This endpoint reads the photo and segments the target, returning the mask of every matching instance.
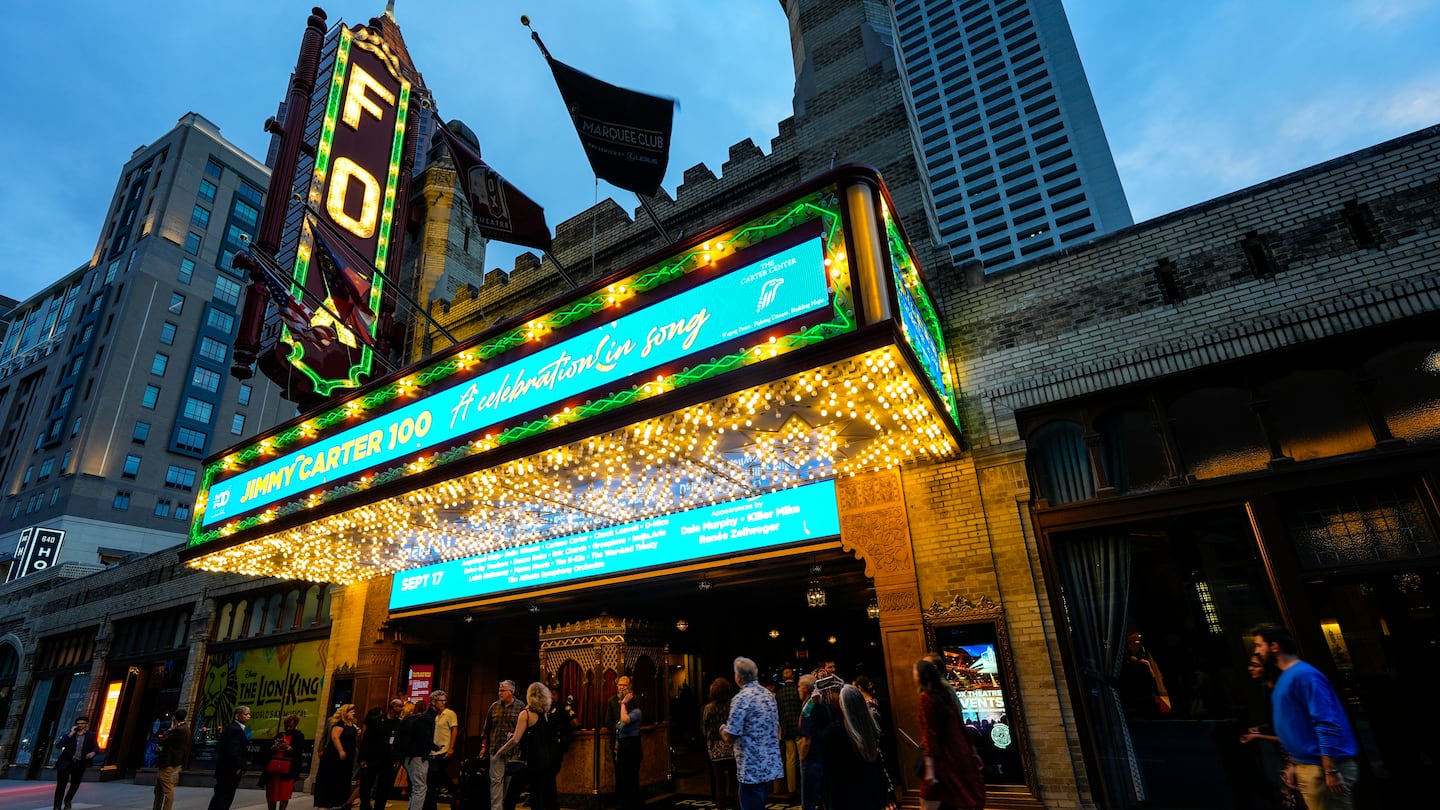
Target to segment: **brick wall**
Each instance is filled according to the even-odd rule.
[[[948,336],[965,391],[969,438],[973,446],[997,445],[1017,439],[1013,411],[1440,310],[1440,127],[1433,127],[1129,228],[940,294],[949,324]],[[1380,245],[1368,248],[1344,216],[1349,203],[1360,203],[1372,217]],[[1273,264],[1258,271],[1247,257],[1243,242],[1253,233]],[[1170,296],[1156,273],[1163,259],[1174,281]]]

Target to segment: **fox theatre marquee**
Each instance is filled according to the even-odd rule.
[[[952,459],[961,443],[955,383],[937,312],[874,170],[845,166],[581,289],[572,298],[513,320],[207,459],[184,561],[200,569],[343,584],[389,577],[389,617],[471,613],[517,600],[608,593],[618,585],[711,568],[782,562],[790,567],[848,551],[863,561],[889,680],[900,684],[927,644],[899,469],[905,462]],[[906,696],[896,696],[897,717],[914,717]]]
[[[682,249],[603,278],[567,302],[483,334],[423,364],[389,376],[208,460],[186,557],[197,568],[341,583],[598,532],[899,465],[908,459],[947,457],[960,446],[954,387],[937,314],[874,172],[855,168],[835,173],[711,230]],[[646,566],[730,553],[728,541],[694,544],[682,555],[663,549]],[[747,478],[715,473],[739,453],[762,459]],[[487,588],[447,589],[436,598],[447,603],[494,597]],[[608,569],[574,561],[565,582],[605,576]],[[428,608],[411,597],[404,609]]]

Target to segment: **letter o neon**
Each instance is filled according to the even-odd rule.
[[[326,202],[327,211],[336,224],[360,238],[369,238],[374,234],[379,212],[381,194],[378,180],[366,170],[347,157],[336,158]],[[358,180],[364,188],[360,219],[350,217],[345,211],[345,202],[348,195],[351,177]]]

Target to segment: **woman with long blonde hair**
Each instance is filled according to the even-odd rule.
[[[519,772],[512,774],[503,801],[503,810],[514,810],[521,794],[528,789],[530,794],[529,803],[531,810],[559,810],[556,774],[559,764],[552,755],[552,737],[548,722],[552,699],[551,691],[542,682],[534,682],[526,689],[526,707],[517,719],[515,729],[510,738],[496,752],[497,757],[514,749],[519,748],[518,760],[524,763]]]
[[[352,794],[351,785],[358,739],[354,705],[349,703],[340,705],[327,723],[326,743],[317,770],[313,791],[314,804],[315,808],[344,808]]]

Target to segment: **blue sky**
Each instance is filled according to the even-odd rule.
[[[1161,3],[1118,0],[1072,0],[1065,4],[1134,216],[1142,221],[1440,121],[1440,0],[1219,0]],[[268,138],[259,129],[284,92],[311,2],[268,0],[149,0],[143,4],[85,0],[7,0],[5,29],[15,73],[0,134],[8,176],[0,185],[0,293],[22,299],[89,259],[120,167],[134,149],[160,136],[189,110],[206,115],[234,144],[261,158]],[[672,192],[685,168],[703,162],[718,171],[731,143],[750,137],[767,151],[779,120],[789,115],[793,78],[786,22],[777,0],[522,0],[398,0],[396,12],[411,51],[445,118],[463,118],[480,136],[486,160],[546,208],[551,227],[594,203],[596,186],[544,63],[518,20],[526,12],[556,57],[614,83],[680,99],[667,186]],[[325,5],[331,17],[353,23],[383,11],[383,0],[346,0]],[[602,183],[598,192],[634,209],[634,198]],[[504,250],[494,250],[491,264],[509,264]]]

